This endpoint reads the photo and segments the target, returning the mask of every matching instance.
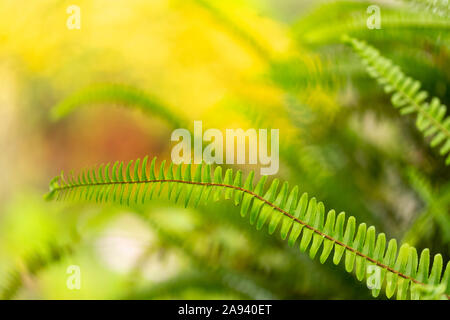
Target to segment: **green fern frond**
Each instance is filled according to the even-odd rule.
[[[200,291],[211,293],[220,292],[228,293],[229,292],[234,295],[238,295],[241,299],[251,299],[252,297],[235,290],[231,290],[219,281],[211,277],[205,277],[205,272],[194,270],[195,271],[187,270],[171,278],[160,283],[153,284],[150,286],[131,293],[122,297],[126,300],[148,300],[172,297],[179,298],[183,291],[187,290],[196,289]]]
[[[286,181],[282,185],[278,179],[274,179],[268,188],[264,187],[268,176],[264,176],[255,184],[253,171],[244,179],[240,170],[235,173],[229,168],[223,176],[222,167],[218,166],[213,172],[210,165],[198,165],[192,174],[191,165],[174,167],[172,162],[166,171],[165,160],[158,169],[154,157],[149,168],[146,156],[143,161],[117,162],[113,165],[109,164],[81,172],[77,177],[73,175],[66,179],[63,173],[51,181],[47,199],[66,200],[85,200],[99,202],[113,202],[129,205],[143,204],[149,200],[166,196],[171,200],[180,201],[182,194],[185,206],[191,204],[196,206],[211,199],[218,200],[222,198],[232,200],[236,206],[240,206],[241,217],[249,216],[249,222],[259,230],[268,224],[268,231],[271,235],[278,229],[282,239],[288,239],[288,245],[293,246],[299,239],[299,249],[304,252],[308,251],[311,258],[318,256],[321,263],[325,262],[334,251],[333,261],[337,266],[345,254],[345,268],[347,272],[355,271],[357,279],[361,281],[367,278],[368,286],[375,279],[370,275],[375,271],[379,285],[371,289],[374,297],[378,296],[381,290],[381,284],[386,283],[386,296],[390,298],[397,292],[397,299],[419,299],[422,295],[421,286],[426,285],[436,286],[441,284],[445,286],[446,292],[443,298],[449,298],[450,290],[450,263],[448,263],[442,278],[443,260],[440,254],[435,255],[431,273],[429,273],[430,254],[428,249],[423,250],[419,259],[416,249],[406,244],[401,245],[397,255],[397,241],[391,238],[386,249],[386,237],[384,233],[376,234],[374,226],[367,227],[365,223],[356,224],[356,220],[352,215],[346,220],[344,212],[337,214],[331,209],[326,215],[324,204],[305,193],[301,195],[297,185],[290,189]]]
[[[143,91],[131,86],[116,84],[102,84],[85,88],[73,94],[66,98],[51,110],[51,117],[56,120],[60,119],[66,116],[79,106],[86,105],[104,103],[109,103],[120,104],[126,106],[134,106],[138,107],[144,111],[157,115],[175,127],[179,127],[183,126],[184,122],[180,117],[164,104],[156,98],[151,96]]]
[[[450,183],[443,185],[440,190],[435,190],[425,175],[413,168],[409,168],[406,172],[408,179],[413,190],[417,193],[424,205],[423,211],[409,229],[405,236],[409,243],[417,241],[416,239],[422,239],[422,241],[426,238],[434,235],[433,228],[441,233],[443,238],[446,242],[450,242],[450,218],[448,215],[448,209],[450,206]]]
[[[184,254],[190,257],[195,267],[202,271],[205,277],[221,282],[226,287],[242,295],[245,295],[247,298],[259,300],[276,299],[275,295],[265,288],[259,286],[251,279],[242,275],[238,272],[220,264],[216,265],[212,264],[212,261],[208,255],[200,254],[191,248],[187,240],[164,228],[151,219],[148,219],[148,223],[157,234],[166,242],[180,250]]]
[[[399,67],[395,65],[392,61],[380,55],[379,51],[363,41],[348,37],[344,37],[344,41],[350,44],[360,57],[365,65],[370,76],[375,79],[383,86],[386,93],[392,93],[391,101],[394,107],[398,108],[402,115],[413,113],[417,114],[416,126],[422,132],[425,137],[431,138],[430,146],[435,147],[440,146],[440,154],[446,158],[445,163],[450,166],[450,117],[446,115],[447,111],[447,107],[440,102],[439,98],[433,97],[430,102],[426,102],[429,93],[421,89],[421,83],[404,74]]]
[[[24,274],[26,274],[34,276],[49,265],[62,260],[63,258],[72,254],[74,244],[61,244],[50,242],[41,250],[33,252],[23,258],[23,264],[19,270],[19,268],[11,270],[4,278],[4,283],[0,288],[0,300],[9,300],[13,298],[23,285]]]
[[[338,43],[343,34],[348,34],[354,37],[369,39],[380,40],[384,43],[389,43],[393,41],[397,44],[403,42],[409,43],[420,36],[421,40],[426,39],[434,45],[440,46],[446,42],[442,39],[448,39],[450,24],[448,19],[427,12],[414,10],[406,10],[405,5],[396,6],[379,3],[381,11],[381,29],[375,32],[367,27],[367,20],[369,16],[366,9],[371,5],[376,4],[372,1],[364,0],[357,1],[351,0],[349,1],[328,1],[321,3],[308,14],[304,17],[301,17],[293,26],[293,30],[294,36],[298,42],[308,45],[314,46],[319,45],[329,45],[333,43]],[[436,34],[440,35],[443,38],[436,42]]]

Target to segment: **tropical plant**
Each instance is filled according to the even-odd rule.
[[[168,6],[131,0],[125,15],[116,16],[119,4],[105,8],[104,20],[94,20],[73,38],[57,32],[49,38],[32,19],[2,20],[5,31],[15,30],[16,37],[4,37],[6,64],[0,65],[0,74],[9,76],[9,62],[20,61],[10,78],[22,80],[0,89],[0,96],[8,103],[14,88],[20,88],[17,98],[25,108],[17,116],[21,137],[38,143],[9,143],[23,148],[15,161],[2,161],[2,171],[18,165],[25,178],[15,173],[0,189],[0,199],[6,199],[0,219],[0,284],[0,298],[54,298],[197,299],[367,299],[371,297],[407,299],[449,299],[450,279],[450,210],[450,150],[448,102],[450,98],[448,2],[442,1],[269,1],[265,2],[194,0],[184,1],[172,0]],[[201,118],[205,128],[280,128],[280,171],[267,187],[268,176],[259,177],[245,165],[177,165],[170,163],[170,131],[179,128],[192,129],[192,122]],[[129,265],[124,272],[104,257],[111,248],[97,245],[114,223],[125,216],[141,227],[152,239],[131,247],[138,257],[120,259]],[[67,265],[82,263],[86,286],[78,292],[67,290],[64,277]],[[90,163],[105,163],[79,173],[61,174],[51,181],[47,199],[58,203],[42,201],[43,185],[62,167],[78,168]],[[382,29],[367,28],[368,6],[379,5]],[[59,26],[62,3],[45,7],[49,26]],[[128,162],[111,160],[133,158],[149,153],[163,160],[158,167],[149,157]],[[35,4],[29,11],[38,14],[45,6]],[[10,12],[15,6],[8,2],[1,12]],[[231,202],[238,206],[241,214],[233,214]],[[29,39],[45,39],[36,46]],[[300,188],[281,181],[299,182]],[[370,77],[382,85],[389,97]],[[79,0],[82,7],[92,2]],[[24,192],[24,197],[9,196]],[[182,202],[186,208],[173,203]]]

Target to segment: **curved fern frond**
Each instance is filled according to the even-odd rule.
[[[355,1],[353,0],[347,1],[328,1],[321,3],[308,14],[304,17],[300,17],[293,27],[294,36],[297,41],[304,44],[313,46],[320,45],[329,45],[332,43],[338,43],[343,34],[348,34],[354,37],[376,39],[383,40],[383,43],[394,41],[397,44],[402,42],[409,43],[420,36],[420,40],[427,39],[436,46],[441,46],[443,39],[436,41],[436,34],[440,34],[443,38],[448,39],[448,31],[450,27],[449,20],[442,16],[437,16],[427,12],[414,10],[405,10],[406,5],[389,5],[380,3],[378,4],[381,9],[381,29],[374,33],[372,29],[367,28],[367,20],[369,16],[367,12],[367,8],[375,3],[372,1],[365,0]]]
[[[23,263],[20,268],[13,269],[1,280],[5,282],[0,288],[0,300],[10,300],[14,297],[24,284],[24,274],[34,276],[51,264],[60,261],[73,253],[75,243],[70,243],[60,244],[51,242],[46,244],[43,250],[33,252],[23,258]]]
[[[321,263],[325,262],[334,251],[333,261],[337,266],[345,254],[345,268],[347,272],[355,271],[357,279],[361,281],[366,279],[374,297],[378,296],[381,290],[381,284],[386,283],[386,296],[390,298],[397,292],[397,299],[419,299],[422,295],[421,287],[429,285],[434,286],[441,284],[445,286],[446,292],[443,298],[449,298],[450,264],[448,262],[442,279],[443,258],[439,253],[435,255],[431,273],[429,273],[430,254],[428,249],[423,250],[419,259],[416,249],[406,244],[401,245],[397,255],[397,240],[391,239],[386,247],[386,237],[384,233],[376,234],[374,226],[367,227],[365,223],[357,225],[354,217],[345,218],[345,213],[331,210],[326,214],[324,204],[305,193],[301,195],[297,185],[290,189],[286,181],[280,186],[279,179],[274,179],[268,188],[264,187],[268,176],[264,176],[255,184],[253,171],[244,179],[240,170],[235,173],[229,168],[223,176],[222,167],[217,166],[213,173],[210,165],[198,165],[192,175],[190,163],[183,169],[182,164],[175,169],[172,163],[166,171],[164,160],[157,170],[155,157],[148,168],[146,156],[142,162],[132,160],[127,164],[116,162],[110,171],[111,164],[81,172],[77,177],[71,176],[66,180],[63,173],[50,181],[50,192],[46,195],[46,199],[67,200],[85,200],[99,202],[113,202],[129,205],[142,204],[153,198],[159,198],[165,195],[176,202],[184,195],[184,204],[196,206],[211,199],[218,200],[222,198],[232,200],[236,206],[240,206],[241,217],[249,216],[249,222],[259,230],[268,224],[268,231],[271,235],[278,229],[282,239],[288,239],[288,245],[293,246],[299,239],[299,249],[304,252],[309,251],[309,256],[313,258],[318,255]],[[374,278],[372,273],[376,274],[375,288],[372,284]]]
[[[121,104],[125,106],[137,106],[146,112],[150,112],[157,115],[175,127],[181,127],[185,122],[175,113],[171,111],[166,105],[157,99],[138,89],[131,86],[116,84],[103,84],[85,88],[73,94],[66,98],[51,110],[51,117],[56,120],[66,116],[79,106],[92,104],[105,103],[110,103]]]
[[[398,108],[402,115],[414,113],[417,113],[416,127],[422,132],[425,137],[431,138],[430,144],[432,148],[440,145],[440,154],[446,158],[445,163],[450,166],[450,117],[446,115],[447,111],[447,107],[440,102],[439,98],[433,97],[429,103],[425,101],[428,97],[428,93],[421,89],[421,83],[404,74],[399,67],[395,65],[392,61],[380,55],[379,51],[363,41],[348,37],[344,37],[344,41],[350,44],[362,60],[365,65],[370,76],[375,79],[383,86],[386,93],[392,93],[391,101],[394,107]]]

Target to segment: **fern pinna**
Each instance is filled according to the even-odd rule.
[[[289,190],[289,185],[285,181],[279,189],[280,182],[275,178],[268,188],[264,188],[268,176],[264,176],[254,185],[254,171],[250,172],[244,181],[242,171],[235,172],[231,169],[227,169],[224,176],[221,167],[217,166],[213,172],[210,165],[198,165],[192,173],[191,164],[175,166],[171,163],[166,171],[164,160],[157,170],[155,157],[148,167],[148,156],[142,160],[130,161],[126,165],[122,162],[109,163],[89,170],[84,170],[76,176],[72,173],[66,180],[63,173],[50,181],[50,192],[46,195],[46,199],[67,200],[89,200],[97,202],[115,202],[128,205],[142,204],[154,198],[165,196],[177,202],[184,193],[184,204],[197,206],[201,202],[207,202],[211,197],[216,201],[222,198],[231,199],[237,207],[239,204],[242,217],[249,215],[250,224],[255,225],[259,231],[268,222],[268,233],[273,234],[278,227],[282,240],[288,238],[288,245],[293,246],[300,239],[299,249],[304,252],[309,249],[309,257],[314,258],[322,246],[319,261],[323,264],[334,250],[333,261],[337,266],[345,253],[345,270],[350,273],[355,269],[357,279],[361,281],[366,278],[369,284],[372,271],[378,271],[378,286],[371,289],[374,297],[378,296],[381,290],[381,284],[386,283],[385,290],[386,296],[390,298],[397,292],[397,299],[417,299],[426,297],[432,290],[440,298],[449,298],[450,264],[448,262],[442,279],[443,260],[440,254],[435,254],[432,268],[429,274],[430,254],[428,248],[422,251],[419,259],[416,249],[406,244],[401,245],[397,255],[397,241],[391,238],[386,247],[386,238],[384,232],[377,235],[373,226],[367,227],[365,223],[357,224],[353,215],[346,219],[344,211],[338,214],[332,209],[326,215],[324,204],[309,196],[304,192],[301,196],[297,185]]]
[[[447,109],[445,105],[441,104],[439,98],[433,97],[430,103],[424,101],[429,97],[426,91],[420,90],[421,86],[420,82],[405,75],[398,66],[394,65],[392,61],[380,55],[379,51],[363,42],[356,39],[345,36],[344,41],[350,44],[360,57],[365,65],[370,76],[374,78],[383,86],[386,93],[393,93],[391,100],[392,104],[399,109],[402,115],[413,113],[417,113],[417,119],[416,124],[418,129],[423,133],[425,137],[432,137],[430,144],[433,148],[440,145],[440,154],[446,158],[446,164],[450,166],[450,116],[446,116]]]

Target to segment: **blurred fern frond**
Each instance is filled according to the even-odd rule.
[[[275,295],[265,288],[259,286],[247,276],[246,277],[237,272],[227,267],[220,264],[214,264],[211,255],[215,254],[211,252],[201,254],[197,252],[191,247],[186,239],[179,236],[163,227],[152,219],[148,219],[148,222],[153,230],[156,231],[161,239],[180,250],[186,255],[190,257],[195,266],[216,283],[218,282],[223,286],[242,296],[253,299],[275,299]]]
[[[447,107],[440,102],[439,98],[433,97],[430,103],[424,101],[428,98],[428,92],[421,90],[421,83],[404,74],[399,67],[395,65],[392,61],[382,56],[378,50],[367,44],[354,38],[345,37],[343,40],[350,44],[360,57],[365,65],[370,76],[375,79],[383,86],[386,93],[392,93],[391,101],[394,107],[398,108],[402,115],[417,113],[417,118],[416,125],[425,137],[431,137],[430,147],[436,147],[440,145],[440,154],[446,158],[445,163],[450,166],[450,117],[446,115],[447,111]]]
[[[378,39],[385,45],[392,41],[410,43],[411,39],[420,34],[421,38],[425,38],[431,40],[436,38],[436,34],[440,34],[443,38],[448,39],[448,31],[450,27],[450,21],[442,17],[439,17],[430,13],[406,8],[405,5],[398,6],[390,5],[379,5],[381,14],[381,22],[380,29],[375,32],[367,27],[367,20],[370,15],[367,11],[367,8],[374,3],[370,1],[335,1],[333,2],[327,2],[319,6],[309,14],[303,17],[295,24],[293,29],[295,36],[299,42],[313,46],[318,45],[328,45],[339,42],[342,34],[348,34],[355,37],[362,38]]]
[[[406,2],[419,9],[425,9],[434,14],[441,17],[450,17],[450,2],[447,0],[403,0]]]
[[[112,103],[127,106],[135,106],[145,111],[157,115],[175,127],[183,126],[184,122],[179,115],[174,112],[157,98],[150,95],[141,90],[131,86],[116,84],[104,84],[88,87],[74,93],[62,101],[51,110],[51,117],[56,120],[60,119],[66,116],[79,106],[103,103]]]
[[[0,300],[8,300],[13,298],[24,284],[24,279],[25,275],[35,276],[40,271],[52,264],[59,261],[65,257],[72,254],[74,244],[61,244],[50,242],[41,250],[32,252],[23,258],[23,263],[21,267],[10,271],[5,278],[5,282],[0,289]]]
[[[383,232],[377,235],[373,226],[368,228],[364,222],[356,226],[356,219],[351,215],[347,220],[343,212],[338,215],[332,209],[326,215],[324,204],[305,193],[299,197],[299,190],[297,185],[290,190],[286,181],[278,191],[280,180],[274,179],[267,190],[264,186],[268,176],[263,176],[254,187],[254,171],[250,172],[244,182],[241,170],[233,174],[233,169],[228,169],[223,177],[221,166],[217,166],[213,174],[210,165],[198,165],[192,175],[190,163],[184,170],[182,164],[175,169],[172,162],[166,172],[164,160],[158,170],[155,166],[156,157],[151,162],[149,171],[147,165],[148,157],[145,157],[141,166],[140,159],[128,162],[124,171],[124,162],[116,162],[110,172],[110,164],[82,172],[76,179],[73,175],[67,181],[62,174],[51,181],[47,199],[68,200],[89,200],[97,202],[116,202],[129,205],[143,203],[153,198],[158,198],[164,195],[177,202],[183,194],[185,207],[191,202],[195,207],[201,202],[207,202],[211,196],[217,201],[223,197],[232,200],[236,206],[240,205],[242,218],[249,214],[251,224],[260,230],[268,223],[268,233],[273,234],[278,228],[282,239],[288,238],[288,244],[292,246],[300,239],[299,249],[303,252],[309,251],[309,256],[313,259],[323,246],[319,261],[323,264],[334,251],[333,262],[338,265],[345,253],[345,268],[347,272],[355,271],[357,279],[371,281],[370,273],[373,267],[380,272],[379,284],[372,291],[373,296],[378,296],[381,290],[381,285],[386,280],[385,294],[390,298],[397,292],[397,299],[418,299],[421,295],[420,286],[445,284],[446,294],[450,293],[447,284],[450,279],[450,263],[447,264],[442,280],[443,259],[439,253],[435,255],[431,272],[429,275],[430,255],[428,249],[423,250],[419,260],[416,248],[402,244],[397,255],[397,241],[391,238],[386,249],[386,237]]]
[[[162,297],[169,297],[172,295],[194,288],[206,292],[229,291],[229,288],[224,288],[223,284],[209,277],[205,277],[203,270],[189,270],[162,282],[161,283],[153,284],[149,287],[138,290],[129,294],[124,297],[126,299],[138,300],[159,299]],[[252,298],[254,297],[244,295],[238,291],[237,294],[244,299]],[[232,290],[232,294],[236,294],[236,292]]]
[[[411,243],[435,236],[437,230],[439,231],[446,242],[450,242],[450,218],[447,213],[448,210],[446,209],[450,207],[450,184],[448,183],[439,190],[435,190],[425,175],[410,167],[407,171],[408,179],[412,187],[424,203],[424,210],[416,219],[405,235],[404,239]]]

